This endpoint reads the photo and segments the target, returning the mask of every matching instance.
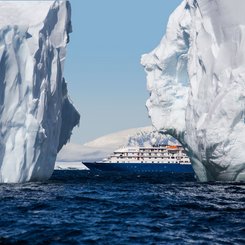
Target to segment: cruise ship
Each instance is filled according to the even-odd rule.
[[[115,151],[112,155],[105,159],[99,162],[84,162],[82,163],[92,171],[122,172],[126,172],[138,174],[151,173],[194,173],[194,172],[189,159],[184,151],[183,147],[179,145],[166,145],[162,146],[142,147],[126,147]]]

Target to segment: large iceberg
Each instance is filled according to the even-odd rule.
[[[57,152],[68,140],[75,125],[79,123],[80,116],[68,98],[66,84],[63,74],[66,48],[71,30],[70,12],[70,5],[68,1],[0,1],[0,8],[1,13],[0,18],[0,182],[21,182],[33,180],[47,180],[53,172]]]
[[[170,16],[166,32],[159,46],[150,53],[142,56],[141,62],[144,66],[147,73],[147,81],[150,97],[147,102],[148,111],[154,126],[160,131],[173,135],[184,145],[188,153],[197,176],[200,181],[245,181],[245,175],[245,17],[244,13],[245,5],[245,0],[184,0]]]

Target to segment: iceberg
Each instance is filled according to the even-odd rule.
[[[66,52],[66,46],[69,40],[69,34],[72,30],[70,17],[71,10],[69,1],[0,1],[1,12],[0,19],[0,183],[13,183],[29,181],[41,181],[49,178],[53,171],[57,153],[70,138],[73,127],[79,123],[80,116],[68,98],[66,81],[63,77],[64,63]]]
[[[184,0],[170,16],[165,35],[158,46],[151,52],[142,56],[141,62],[147,74],[147,87],[151,95],[146,103],[153,125],[161,132],[170,134],[179,140],[185,148],[190,158],[197,177],[199,181],[245,181],[245,75],[245,16],[243,12],[245,5],[244,0]]]

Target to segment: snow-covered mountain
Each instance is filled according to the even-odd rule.
[[[71,32],[70,5],[68,1],[0,1],[0,8],[1,12],[0,19],[0,182],[20,182],[32,180],[44,180],[49,178],[53,171],[57,152],[70,137],[72,129],[79,121],[80,116],[68,98],[66,83],[63,77],[64,62],[66,53],[66,46],[69,40],[69,33]]]
[[[150,95],[147,105],[153,124],[158,130],[162,130],[173,135],[185,146],[199,180],[204,181],[210,180],[235,181],[245,180],[245,64],[245,17],[244,13],[245,5],[245,0],[184,0],[170,17],[165,35],[157,48],[150,53],[142,56],[141,62],[144,66],[147,74],[147,84]]]
[[[172,137],[168,135],[164,135],[156,132],[152,126],[147,127],[135,128],[121,131],[98,138],[94,140],[83,145],[75,144],[70,143],[63,147],[63,148],[59,153],[57,157],[56,168],[74,168],[76,161],[78,167],[81,167],[78,162],[85,161],[93,161],[100,160],[106,157],[115,151],[116,149],[128,146],[147,146],[155,144],[177,144],[178,142]]]
[[[147,133],[153,131],[153,127],[144,127],[140,128],[135,128],[121,131],[106,135],[98,138],[90,142],[86,143],[82,145],[70,143],[63,147],[63,148],[59,153],[57,157],[57,162],[65,162],[86,161],[91,161],[100,160],[106,157],[110,154],[115,150],[124,146],[127,146],[129,142],[131,137],[138,134],[143,132]]]

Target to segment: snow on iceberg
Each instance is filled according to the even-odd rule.
[[[33,180],[47,180],[53,172],[57,152],[69,139],[73,127],[79,123],[80,116],[69,100],[67,94],[66,83],[63,77],[64,63],[66,52],[66,48],[71,30],[70,12],[70,5],[68,1],[0,1],[0,8],[1,12],[0,19],[0,182],[21,182]]]
[[[143,55],[141,61],[147,74],[147,81],[150,97],[147,102],[148,111],[154,126],[159,130],[174,136],[184,145],[188,153],[197,176],[200,181],[216,180],[221,181],[245,181],[245,71],[245,17],[244,13],[245,1],[241,0],[184,0],[170,17],[165,35],[157,48],[150,53]]]

